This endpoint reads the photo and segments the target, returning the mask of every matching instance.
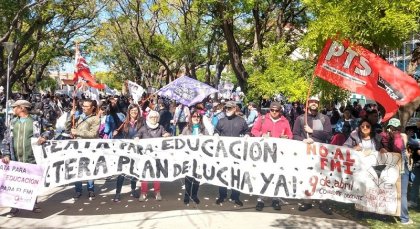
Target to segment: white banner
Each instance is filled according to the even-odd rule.
[[[0,206],[14,207],[21,209],[32,210],[34,206],[37,196],[39,190],[43,185],[43,170],[41,166],[37,165],[11,161],[7,164],[4,164],[0,159]]]
[[[127,87],[129,91],[130,94],[135,102],[138,102],[141,98],[144,92],[144,89],[139,85],[134,82],[130,81],[127,81]]]
[[[235,189],[248,194],[276,197],[307,199],[330,199],[342,202],[360,204],[366,210],[382,214],[399,215],[401,156],[395,153],[359,152],[343,147],[317,143],[308,145],[299,141],[274,138],[247,138],[204,136],[181,136],[177,137],[136,140],[81,140],[49,141],[41,146],[33,145],[38,164],[44,165],[47,171],[45,187],[53,187],[77,181],[101,178],[124,173],[145,180],[173,181],[188,175],[196,178],[202,182]]]

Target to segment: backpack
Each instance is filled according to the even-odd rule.
[[[188,121],[186,119],[185,110],[184,112],[185,107],[182,105],[180,113],[178,117],[178,122],[184,122]]]

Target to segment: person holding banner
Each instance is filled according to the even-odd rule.
[[[182,133],[182,135],[208,135],[208,132],[205,127],[203,123],[203,117],[198,111],[194,111],[191,113],[191,117],[187,125],[184,129]],[[198,181],[193,177],[186,176],[185,179],[185,187],[184,200],[184,204],[189,204],[190,199],[194,201],[197,204],[201,203],[198,197],[198,193],[200,182]]]
[[[67,129],[69,129],[72,136],[76,139],[91,139],[98,138],[99,134],[100,120],[98,116],[96,116],[97,104],[95,100],[85,99],[82,103],[82,109],[83,113],[76,118],[74,118],[76,110],[73,108],[70,113],[70,117],[67,121]],[[82,181],[75,182],[75,195],[72,197],[76,200],[80,198],[82,194],[82,183]],[[94,180],[88,180],[88,196],[90,200],[95,199],[94,188]]]
[[[293,131],[293,139],[296,140],[302,141],[308,144],[311,144],[315,142],[328,143],[331,138],[332,134],[332,130],[330,120],[328,116],[324,115],[318,111],[319,105],[319,100],[318,96],[313,96],[308,99],[307,115],[303,114],[297,117],[294,124]],[[309,199],[305,199],[298,209],[300,211],[306,211],[312,208],[312,204]],[[319,209],[328,215],[332,215],[332,209],[328,207],[325,201],[319,203]],[[307,120],[305,120],[305,115],[306,117]]]
[[[373,126],[371,122],[367,119],[361,119],[356,129],[353,131],[351,133],[343,145],[344,146],[351,148],[357,151],[380,151],[383,147],[382,141],[382,137],[373,130],[372,126]]]
[[[270,112],[265,115],[258,118],[252,128],[251,134],[256,137],[267,137],[284,138],[291,139],[293,138],[293,134],[291,130],[289,122],[283,114],[281,104],[277,102],[272,102],[270,105]],[[257,200],[256,210],[261,212],[264,207],[264,197],[260,196]],[[272,206],[274,210],[281,210],[280,202],[280,198],[273,198],[272,202]]]
[[[153,110],[150,110],[147,116],[146,121],[146,125],[143,125],[140,129],[138,133],[135,137],[135,138],[144,139],[151,138],[168,137],[171,135],[167,132],[166,132],[163,126],[159,124],[159,117],[160,117],[158,112]],[[148,182],[146,181],[141,181],[141,191],[139,199],[141,202],[146,200],[146,198],[148,190]],[[156,200],[161,201],[162,197],[160,191],[160,182],[158,181],[154,181],[153,183],[155,195]]]
[[[128,112],[127,117],[119,128],[115,130],[113,134],[114,138],[121,139],[133,139],[139,132],[144,123],[144,121],[140,113],[140,107],[135,104],[131,104],[128,108]],[[121,196],[121,190],[125,179],[125,175],[119,175],[117,179],[116,188],[116,193],[114,198],[114,202],[120,202]],[[136,186],[137,180],[135,177],[131,177],[131,193],[130,195],[136,199],[140,197],[136,190]]]
[[[235,114],[237,107],[236,103],[233,101],[228,101],[225,106],[226,108],[226,117],[219,120],[215,129],[215,133],[220,136],[239,137],[247,134],[248,126],[244,118],[240,117]],[[224,202],[227,196],[227,187],[219,187],[219,196],[217,200],[216,199],[216,204],[219,205]],[[239,198],[240,192],[232,189],[231,197],[230,199],[234,201],[234,203],[240,206],[244,206],[242,202]]]
[[[408,193],[409,174],[408,163],[408,158],[406,148],[407,143],[408,145],[408,138],[406,134],[400,132],[401,124],[400,120],[396,118],[393,118],[388,121],[386,132],[381,133],[382,138],[382,142],[384,149],[380,152],[389,152],[400,153],[402,158],[401,181],[401,205],[400,220],[401,224],[405,225],[414,223],[409,217],[407,197]]]
[[[25,100],[18,100],[12,104],[13,112],[16,118],[12,119],[9,127],[2,142],[2,148],[1,150],[3,155],[2,162],[8,164],[11,160],[26,163],[36,164],[35,157],[32,150],[31,141],[31,137],[38,137],[38,144],[43,144],[46,140],[51,139],[54,135],[53,131],[48,131],[41,134],[40,131],[40,124],[30,116],[29,111],[31,108],[32,104]],[[8,218],[15,217],[21,210],[13,207],[7,215]],[[32,212],[39,213],[41,211],[36,202]]]

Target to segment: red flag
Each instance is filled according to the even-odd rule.
[[[86,81],[87,85],[94,88],[100,89],[104,89],[106,85],[98,83],[97,83],[90,71],[89,67],[85,59],[80,55],[78,50],[76,50],[76,64],[73,81],[77,81],[80,78]]]
[[[326,81],[353,92],[364,95],[380,103],[385,109],[385,113],[383,121],[385,121],[392,117],[397,111],[399,106],[404,105],[410,102],[420,95],[420,89],[415,80],[404,72],[390,64],[375,54],[367,50],[360,46],[352,45],[347,41],[333,41],[329,39],[326,44],[320,56],[315,70],[315,74]]]

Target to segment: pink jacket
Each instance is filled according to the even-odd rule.
[[[268,131],[272,132],[270,134],[271,137],[280,137],[284,135],[286,135],[289,139],[293,139],[293,133],[292,133],[290,125],[287,119],[283,116],[281,116],[279,120],[277,122],[273,122],[271,118],[269,113],[267,113],[264,117],[263,119],[263,116],[258,117],[253,126],[251,132],[252,135],[256,137],[261,137],[264,133],[265,135]]]

